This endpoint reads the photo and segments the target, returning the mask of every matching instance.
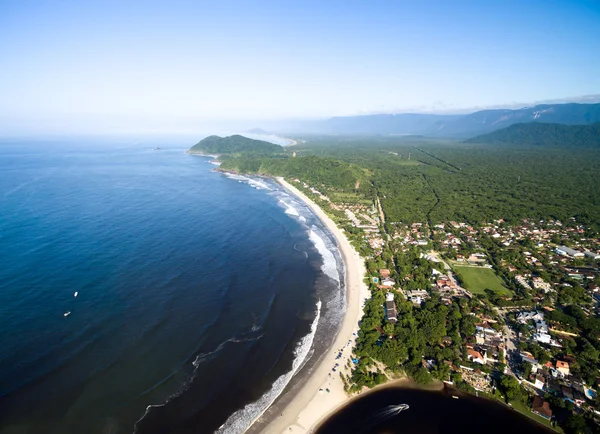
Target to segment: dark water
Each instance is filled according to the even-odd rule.
[[[439,391],[431,391],[408,388],[387,388],[366,395],[348,405],[325,421],[315,433],[320,434],[363,433],[444,434],[448,433],[479,434],[483,433],[490,434],[526,433],[533,434],[549,434],[553,431],[497,402],[449,390]],[[408,404],[409,408],[402,410],[400,404]],[[454,399],[451,395],[460,395],[459,399]]]
[[[240,432],[267,407],[310,359],[318,345],[327,345],[338,323],[343,291],[343,266],[331,238],[307,208],[269,181],[230,178],[212,171],[207,158],[185,155],[188,143],[151,143],[91,139],[76,141],[0,141],[0,433],[111,433],[214,432],[224,423],[223,432]],[[151,151],[158,144],[163,150]]]

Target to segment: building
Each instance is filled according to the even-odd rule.
[[[579,257],[584,257],[584,253],[565,246],[559,246],[554,250],[559,254],[565,256],[569,256],[574,258]]]
[[[516,318],[519,323],[524,324],[528,322],[528,321],[532,321],[536,322],[540,320],[543,320],[544,317],[542,313],[535,311],[531,311],[529,312],[520,312],[517,316]]]
[[[476,332],[483,334],[485,336],[500,336],[503,334],[502,333],[494,329],[489,322],[485,321],[481,323],[475,324],[476,328]]]
[[[390,276],[390,270],[388,269],[381,269],[380,268],[379,273],[382,279],[383,278],[389,278]]]
[[[566,376],[570,375],[570,368],[569,363],[565,361],[557,360],[556,363],[556,370],[564,376]]]
[[[387,321],[394,323],[397,322],[397,311],[394,299],[394,294],[392,293],[387,293],[386,298],[386,302],[385,307],[386,317]]]
[[[595,260],[600,260],[600,254],[589,251],[584,251],[584,255],[587,257],[591,258]]]
[[[406,290],[405,293],[406,298],[414,304],[417,305],[421,305],[421,304],[425,299],[429,298],[429,294],[424,290]]]
[[[536,396],[533,401],[532,408],[532,412],[548,420],[552,419],[552,411],[548,403],[540,397]]]
[[[474,349],[468,348],[467,351],[467,356],[468,360],[473,361],[471,362],[482,364],[486,364],[486,354],[484,350],[483,355],[481,352]]]
[[[535,376],[534,387],[536,387],[536,388],[541,390],[544,388],[545,382],[545,378],[541,375],[537,375]]]
[[[395,285],[395,281],[389,278],[385,278],[381,280],[381,285],[387,287],[392,287]]]

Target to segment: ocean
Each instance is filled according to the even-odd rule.
[[[307,207],[271,180],[216,173],[210,158],[185,154],[191,143],[177,139],[140,140],[99,138],[0,141],[0,419],[0,433],[242,433],[286,388],[309,373],[323,349],[330,345],[344,313],[344,266],[334,239]]]

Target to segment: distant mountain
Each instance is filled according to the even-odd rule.
[[[267,135],[272,134],[260,128],[252,128],[247,131],[247,133],[252,134],[263,135]]]
[[[476,135],[485,134],[518,123],[534,122],[557,123],[571,125],[585,125],[600,121],[600,104],[547,104],[513,110],[507,109],[484,110],[469,114],[455,115],[420,114],[413,113],[401,114],[389,114],[343,117],[337,117],[322,121],[313,122],[303,125],[304,132],[311,132],[327,134],[356,134],[373,135],[377,134],[392,135],[420,135],[438,137],[468,138]]]
[[[450,121],[461,116],[459,115],[414,114],[412,113],[404,114],[385,114],[345,117],[335,117],[327,120],[320,126],[325,130],[322,132],[328,132],[340,134],[390,134],[405,135],[422,134],[431,129],[437,122]]]
[[[488,133],[497,130],[519,123],[537,122],[573,125],[585,125],[600,122],[600,104],[579,104],[572,103],[568,104],[539,105],[515,110],[504,109],[480,111],[453,119],[444,119],[434,124],[425,134],[452,137],[457,137]]]
[[[264,155],[278,153],[284,151],[281,146],[265,141],[251,139],[240,135],[234,135],[226,137],[221,137],[213,135],[202,140],[195,145],[188,151],[189,153],[212,154],[226,154],[245,153],[262,154]]]
[[[600,148],[600,122],[589,125],[567,125],[552,123],[541,123],[534,122],[528,123],[515,124],[503,129],[469,139],[465,143],[482,143],[500,145],[554,146],[575,147],[595,147]]]

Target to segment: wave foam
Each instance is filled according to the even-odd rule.
[[[285,211],[284,211],[286,214],[298,217],[300,217],[299,211],[292,205],[288,203],[281,199],[279,199],[279,202],[285,207]]]
[[[309,232],[309,238],[321,256],[323,261],[321,268],[324,274],[329,277],[340,285],[340,278],[336,259],[334,255],[327,246],[325,240],[321,236],[316,233],[317,228],[313,225]]]
[[[320,317],[321,309],[321,301],[317,301],[317,313],[310,330],[309,334],[302,338],[294,351],[294,359],[291,371],[281,376],[274,382],[269,391],[256,401],[247,405],[242,409],[237,411],[230,416],[226,421],[216,432],[218,434],[236,434],[245,432],[270,406],[275,400],[279,396],[295,374],[306,362],[312,346]]]

